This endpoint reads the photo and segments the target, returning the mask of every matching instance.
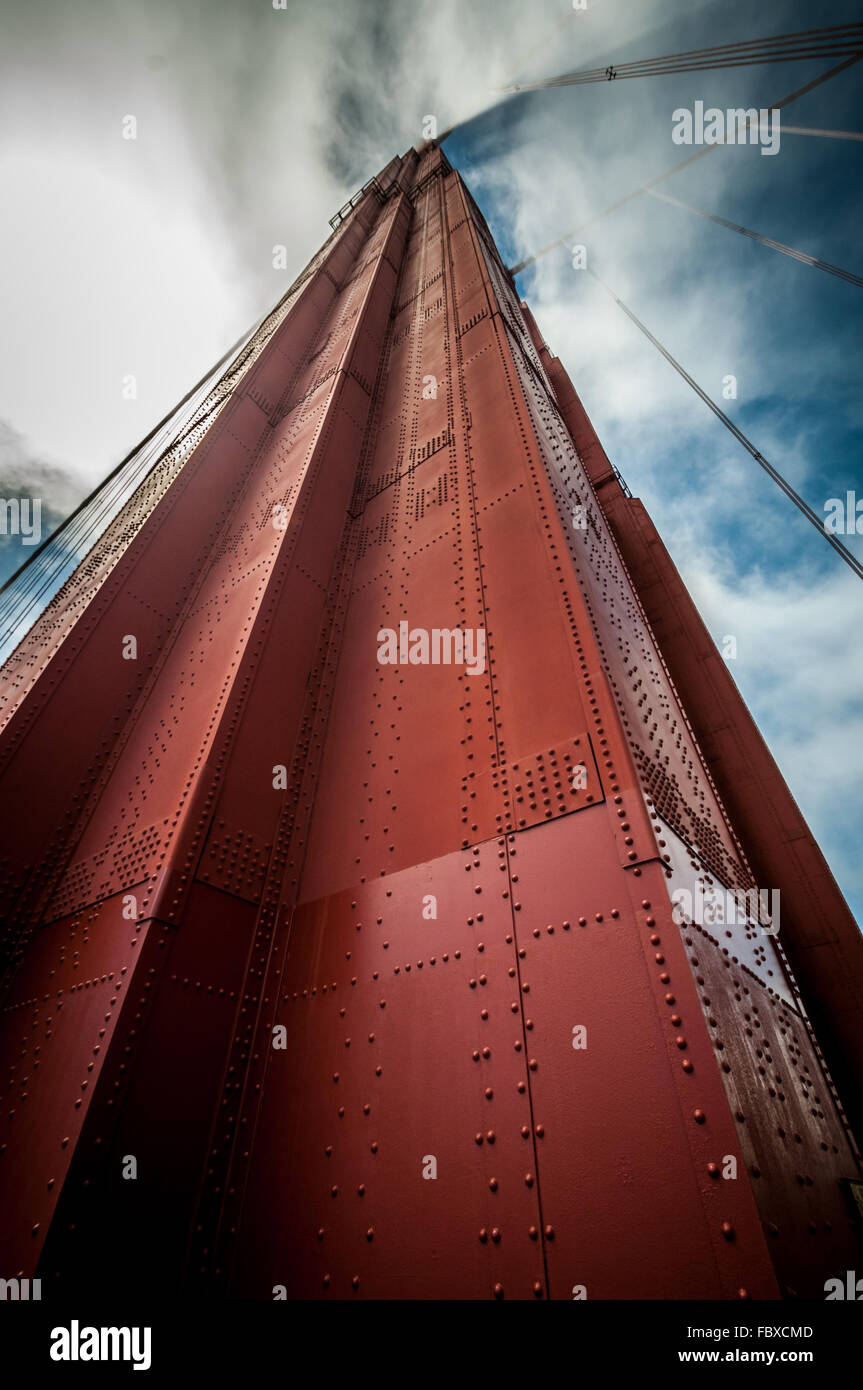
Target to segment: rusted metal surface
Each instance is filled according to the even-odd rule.
[[[1,1136],[2,1267],[70,1285],[176,1288],[251,1298],[729,1298],[811,1297],[858,1258],[839,1184],[860,1166],[781,947],[755,920],[726,937],[673,917],[672,892],[701,883],[754,886],[749,833],[730,817],[683,704],[606,504],[604,456],[581,432],[568,383],[521,304],[469,193],[434,145],[392,162],[341,221],[182,469],[124,516],[5,669],[9,719],[0,744],[0,795],[22,812],[5,837],[9,972],[0,1050],[11,1084]],[[483,661],[381,663],[380,633],[409,629],[484,633]],[[126,634],[138,637],[137,661],[120,656]],[[122,1178],[126,1156],[138,1158],[138,1178]]]

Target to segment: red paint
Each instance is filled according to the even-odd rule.
[[[837,1186],[859,1168],[775,941],[737,928],[731,939],[674,924],[670,893],[697,881],[691,844],[730,886],[785,861],[767,826],[725,812],[706,708],[693,690],[689,721],[667,673],[686,653],[662,628],[663,597],[626,551],[633,514],[562,372],[523,310],[471,198],[436,147],[393,161],[337,227],[174,479],[130,506],[3,671],[9,716],[0,744],[0,795],[16,814],[5,835],[8,940],[21,942],[0,1021],[0,1055],[12,1083],[0,1133],[1,1269],[98,1287],[191,1288],[263,1298],[461,1298],[651,1298],[819,1296],[825,1278],[859,1258]],[[379,630],[483,629],[486,667],[378,663]],[[726,698],[725,718],[744,729],[746,712]],[[138,661],[121,659],[122,638],[137,635]],[[135,1183],[120,1177],[128,1154],[139,1159]],[[137,921],[122,916],[127,894],[137,897]]]

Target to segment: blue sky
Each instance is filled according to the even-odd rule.
[[[739,654],[730,668],[860,921],[863,904],[858,825],[863,749],[863,670],[858,633],[863,604],[860,582],[586,273],[572,271],[569,247],[554,251],[517,279],[552,349],[563,359],[607,450],[635,494],[643,498],[717,641],[736,634]],[[863,392],[863,290],[643,194],[576,237],[599,273],[822,516],[826,500],[852,489],[863,499]],[[447,139],[447,154],[468,179],[508,264],[518,261],[689,154],[670,141],[672,111],[702,99],[706,106],[768,105],[832,65],[823,60],[530,92],[479,117]],[[739,147],[720,150],[661,184],[662,191],[849,270],[862,273],[859,231],[863,214],[863,143],[787,134],[774,158]],[[789,4],[760,9],[757,29],[743,6],[705,6],[650,40],[608,49],[609,61],[813,27],[809,7]],[[855,68],[803,97],[782,113],[786,124],[863,131],[863,83]],[[595,64],[561,50],[560,36],[533,57],[531,77]],[[853,6],[835,6],[818,20],[836,24],[858,17]],[[721,400],[725,373],[738,376],[738,399]],[[843,538],[863,558],[863,537]]]
[[[440,126],[469,117],[446,142],[447,155],[466,178],[509,264],[543,245],[686,156],[671,140],[672,111],[686,105],[767,106],[832,65],[829,59],[554,89],[501,101],[497,90],[509,80],[856,20],[857,6],[836,2],[826,14],[801,3],[692,3],[687,0],[591,0],[581,14],[562,0],[442,0],[432,9],[402,0],[274,8],[263,0],[78,3],[47,2],[3,15],[0,176],[8,204],[0,233],[0,283],[6,329],[0,349],[0,496],[38,488],[53,519],[64,515],[278,296],[319,246],[331,214],[379,167],[420,138],[424,115],[434,113]],[[613,462],[648,507],[714,636],[736,635],[739,653],[731,669],[859,919],[863,913],[863,873],[857,835],[863,762],[862,586],[595,283],[561,250],[542,259],[518,280],[553,351],[562,358]],[[643,194],[578,237],[596,269],[706,390],[719,400],[725,374],[739,381],[727,412],[821,514],[827,499],[854,488],[861,497],[863,291]],[[738,146],[720,150],[663,183],[663,191],[861,274],[859,227],[863,218],[863,143],[786,134],[775,158]],[[863,63],[783,111],[783,123],[863,131]],[[119,125],[128,112],[139,119],[139,140],[123,142]],[[21,561],[20,549],[0,544],[0,575]],[[131,371],[139,384],[135,400],[123,399],[119,383]],[[273,269],[272,247],[287,246],[287,269]]]

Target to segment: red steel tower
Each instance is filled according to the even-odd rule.
[[[845,1114],[860,1118],[862,938],[648,517],[609,463],[560,363],[550,355],[466,187],[434,143],[395,159],[335,218],[333,234],[13,652],[0,681],[6,975],[0,1029],[5,1098],[0,1123],[0,1276],[41,1276],[44,1290],[125,1288],[261,1298],[824,1298],[824,1281],[861,1265],[852,1201],[861,1165]]]

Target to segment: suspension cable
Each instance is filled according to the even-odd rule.
[[[561,237],[509,268],[510,274],[516,275],[556,248],[565,245],[571,238],[627,203],[643,192],[676,173],[693,162],[714,152],[721,144],[710,144],[705,146],[617,201]],[[863,53],[857,53],[831,68],[800,88],[773,103],[770,109],[777,110],[783,109],[818,86],[860,61]]]
[[[685,51],[681,53],[608,65],[604,67],[566,73],[532,82],[509,85],[501,90],[511,93],[647,76],[745,66],[761,63],[794,61],[859,52],[863,43],[863,23],[854,23],[826,27],[754,40]]]
[[[863,133],[859,132],[844,131],[829,129],[783,125],[781,129],[783,135],[789,133],[857,141],[863,141]]]
[[[243,367],[260,332],[267,328],[295,287],[296,281],[264,315],[227,350],[220,359],[110,472],[0,586],[0,619],[4,625],[0,637],[0,654],[15,635],[28,630],[31,612],[51,589],[60,588],[64,568],[75,569],[128,500],[171,448],[177,446],[231,394],[230,389],[204,415],[200,413],[217,379],[225,380]],[[230,362],[229,373],[219,379],[219,373]]]
[[[863,580],[863,565],[834,534],[826,531],[822,521],[818,515],[773,465],[769,463],[739,428],[685,370],[682,366],[589,265],[589,272],[640,331],[645,336],[763,469],[849,566],[859,578]]]
[[[651,196],[681,208],[756,241],[765,246],[780,252],[801,262],[829,273],[863,289],[863,278],[853,273],[814,257],[745,227],[703,210],[681,200],[648,187],[643,191]]]
[[[243,334],[223,356],[148,433],[96,486],[0,587],[0,594],[6,591],[62,533],[99,495],[178,413],[220,368],[243,343],[247,335]]]

